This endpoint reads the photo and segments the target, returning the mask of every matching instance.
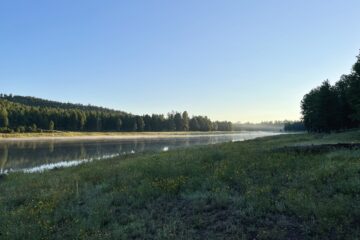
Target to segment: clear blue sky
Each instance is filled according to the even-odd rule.
[[[360,0],[221,0],[173,0],[130,0],[126,1],[110,0],[71,0],[51,1],[47,0],[27,1],[9,0],[0,2],[0,92],[34,96],[55,100],[100,105],[139,114],[148,113],[166,113],[172,110],[187,110],[192,114],[204,114],[215,120],[248,121],[295,119],[300,117],[300,101],[304,94],[327,78],[333,83],[344,73],[348,73],[360,49]]]

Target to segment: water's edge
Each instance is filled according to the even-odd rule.
[[[48,170],[75,166],[97,160],[102,160],[140,152],[151,151],[159,152],[179,148],[185,148],[200,145],[207,145],[228,142],[232,142],[243,141],[268,136],[283,134],[279,132],[232,132],[224,134],[215,134],[177,135],[157,137],[159,136],[142,138],[143,137],[129,138],[122,136],[120,138],[111,136],[90,138],[76,137],[36,139],[32,141],[28,139],[21,141],[21,139],[4,141],[0,141],[0,174],[8,174],[14,172],[34,173]]]

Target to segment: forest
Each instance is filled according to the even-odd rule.
[[[350,74],[342,75],[339,81],[338,81],[332,86],[328,80],[324,81],[321,85],[313,89],[307,94],[304,97],[301,103],[302,112],[304,125],[309,132],[326,132],[358,128],[360,125],[360,55],[358,55],[356,63],[353,66]]]
[[[133,131],[131,132],[142,131],[232,131],[232,123],[227,121],[221,122],[217,121],[213,122],[207,116],[196,116],[190,117],[186,110],[182,113],[176,112],[172,112],[166,115],[160,114],[145,115],[141,116],[105,108],[88,105],[64,103],[40,99],[40,98],[17,96],[0,94],[0,131],[8,133],[15,132],[63,131],[87,131],[91,132],[112,131]]]

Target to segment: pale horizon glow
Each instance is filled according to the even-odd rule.
[[[69,1],[26,1],[16,0],[0,2],[0,75],[1,93],[37,97],[57,101],[96,105],[142,115],[155,113],[164,114],[173,111],[188,111],[190,115],[205,115],[214,120],[228,120],[234,122],[256,122],[276,120],[296,120],[300,118],[300,102],[304,94],[328,78],[333,84],[343,74],[349,73],[360,47],[360,34],[358,30],[360,1],[354,0],[339,1],[335,0],[301,0],[240,1],[236,0],[218,1],[199,0],[169,1],[162,0],[148,1],[101,1],[89,0]]]

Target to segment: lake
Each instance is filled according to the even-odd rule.
[[[215,133],[196,135],[179,135],[163,138],[133,138],[129,139],[119,138],[109,138],[81,139],[61,138],[57,139],[55,138],[43,140],[0,140],[0,174],[19,171],[31,173],[57,168],[73,166],[88,162],[116,157],[126,156],[128,154],[133,154],[146,151],[153,152],[160,152],[180,148],[229,142],[243,141],[260,137],[269,136],[280,134],[279,132],[267,132],[254,131],[250,132]]]

